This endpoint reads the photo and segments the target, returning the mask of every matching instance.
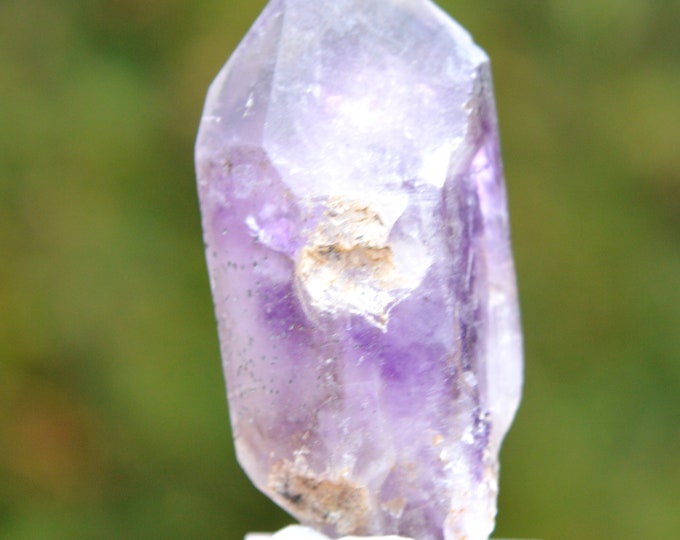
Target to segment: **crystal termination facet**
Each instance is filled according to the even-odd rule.
[[[521,335],[496,117],[488,58],[463,29],[428,0],[272,0],[210,87],[195,148],[199,194],[233,430],[239,461],[256,486],[305,524],[330,535],[397,535],[424,540],[486,540],[494,526],[498,477],[498,452],[519,403],[522,375]]]

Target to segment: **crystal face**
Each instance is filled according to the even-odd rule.
[[[499,448],[519,403],[522,374],[521,336],[496,117],[488,58],[463,29],[428,0],[272,0],[210,87],[195,148],[199,195],[235,443],[240,463],[257,487],[306,525],[332,536],[396,534],[421,540],[479,540],[488,538],[495,521]]]

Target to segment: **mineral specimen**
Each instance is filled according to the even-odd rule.
[[[272,0],[209,89],[196,147],[198,184],[212,290],[215,302],[232,424],[239,461],[258,488],[301,521],[328,535],[399,535],[420,540],[480,540],[488,538],[495,519],[499,447],[519,403],[522,374],[521,337],[495,109],[488,58],[464,30],[428,0]]]

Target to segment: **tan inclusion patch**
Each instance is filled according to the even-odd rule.
[[[355,534],[362,535],[366,533],[369,516],[369,503],[368,492],[366,488],[340,475],[318,475],[299,463],[292,463],[286,460],[282,460],[272,465],[268,488],[277,495],[282,505],[303,523],[322,529],[330,526],[341,535]]]
[[[364,202],[338,197],[327,199],[323,218],[309,237],[307,245],[301,250],[296,263],[296,281],[307,310],[325,313],[348,312],[360,315],[382,330],[386,329],[390,308],[410,290],[417,286],[421,278],[412,272],[406,273],[395,252],[395,247],[388,242],[389,230],[377,212]]]

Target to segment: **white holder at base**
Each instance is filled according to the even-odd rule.
[[[297,525],[291,525],[273,534],[261,533],[251,533],[246,535],[245,540],[330,540],[328,537],[317,531],[308,527]],[[368,537],[347,536],[338,540],[414,540],[409,538],[391,535],[392,536]]]
[[[330,540],[328,537],[317,531],[308,527],[297,525],[291,525],[273,534],[265,533],[251,533],[247,534],[244,540]],[[338,540],[412,540],[414,539],[391,535],[390,536],[370,537],[366,537],[346,536]],[[505,540],[503,539],[494,539],[497,540]]]

